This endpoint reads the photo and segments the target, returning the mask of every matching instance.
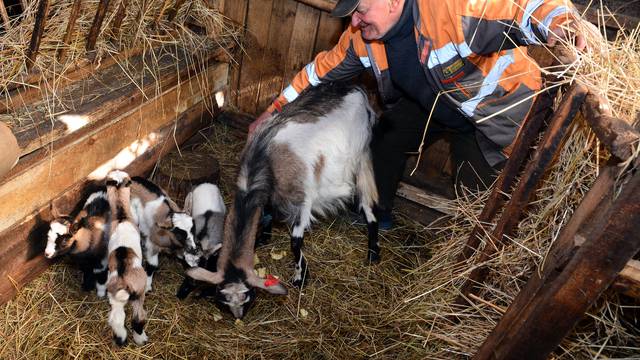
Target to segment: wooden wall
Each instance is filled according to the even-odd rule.
[[[230,92],[227,99],[241,111],[249,113],[261,113],[289,82],[294,74],[312,60],[319,51],[330,49],[336,43],[346,24],[340,19],[330,17],[327,11],[318,9],[332,6],[328,0],[318,1],[276,0],[209,0],[212,4],[233,21],[244,26],[245,32],[244,51],[234,57],[237,62],[233,67],[230,77]],[[316,3],[317,8],[303,3]]]

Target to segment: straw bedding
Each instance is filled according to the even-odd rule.
[[[494,326],[531,273],[540,266],[550,245],[594,180],[607,155],[581,119],[576,120],[566,142],[519,225],[510,246],[490,260],[491,274],[471,306],[463,310],[451,305],[471,267],[457,267],[454,260],[475,224],[487,195],[464,193],[446,204],[457,212],[445,225],[424,227],[405,219],[399,219],[400,227],[382,234],[383,262],[375,266],[364,266],[366,235],[364,230],[350,225],[342,216],[332,217],[314,226],[304,241],[312,278],[302,292],[292,288],[288,297],[259,296],[254,308],[240,324],[217,309],[208,300],[192,297],[180,303],[173,295],[181,280],[181,269],[172,259],[162,258],[154,289],[147,299],[149,345],[139,348],[132,345],[119,350],[112,345],[106,319],[109,304],[79,290],[79,273],[63,263],[55,264],[42,276],[22,290],[15,299],[4,306],[0,334],[0,358],[112,358],[135,359],[158,358],[286,358],[345,359],[369,357],[413,359],[462,359],[470,357]],[[601,89],[612,105],[615,115],[636,125],[640,101],[639,33],[637,29],[607,44],[592,40],[592,50],[568,72],[557,69],[546,69],[562,76],[561,81],[573,79]],[[607,292],[554,353],[554,359],[640,358],[638,314],[639,304]],[[202,151],[212,152],[220,161],[222,190],[226,200],[230,201],[242,139],[225,126],[217,124]],[[291,273],[288,230],[281,226],[274,229],[273,241],[257,250],[260,262],[255,266],[286,280]],[[448,319],[454,313],[463,320],[455,324]]]

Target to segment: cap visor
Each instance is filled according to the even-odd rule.
[[[339,1],[332,11],[331,14],[332,17],[345,17],[351,15],[357,7],[359,3],[359,0],[351,0],[353,1],[346,0],[342,0],[344,1]]]

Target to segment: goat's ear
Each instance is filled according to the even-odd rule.
[[[50,205],[50,212],[53,219],[64,218],[65,218],[69,215],[65,214],[62,214],[55,205],[54,202],[51,202]]]
[[[220,284],[223,280],[223,276],[221,272],[212,272],[200,267],[194,267],[186,270],[186,275],[196,280],[205,281],[203,282],[208,282],[215,285]]]
[[[270,293],[276,295],[288,295],[288,290],[284,287],[280,281],[271,275],[268,275],[266,279],[260,277],[256,275],[252,272],[250,276],[247,277],[247,282],[254,287],[257,287]]]
[[[186,214],[187,214],[190,216],[192,216],[191,212],[192,208],[193,204],[192,206],[193,198],[192,200],[193,194],[193,192],[189,192],[186,197],[185,199],[183,208]]]

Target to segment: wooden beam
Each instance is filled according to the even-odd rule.
[[[118,117],[96,123],[83,137],[70,143],[61,140],[62,145],[54,143],[51,147],[49,155],[18,174],[8,179],[0,185],[0,231],[6,229],[56,196],[78,180],[86,177],[96,166],[108,160],[116,149],[122,148],[132,143],[144,129],[156,129],[202,99],[207,93],[219,90],[226,84],[228,68],[227,64],[213,64],[200,74],[169,89],[142,105]],[[119,135],[116,137],[106,137],[106,131]]]
[[[313,7],[320,10],[327,12],[331,12],[335,6],[337,2],[336,1],[326,0],[296,0],[296,1]]]
[[[571,259],[558,272],[558,276],[551,278],[544,282],[536,296],[526,308],[510,308],[507,312],[517,312],[507,330],[498,324],[492,335],[501,330],[506,332],[492,337],[483,344],[473,359],[542,359],[547,358],[600,295],[613,281],[640,247],[640,173],[636,172],[623,184],[621,192],[610,208],[603,212],[598,210],[591,223],[586,225],[577,235],[582,245]]]
[[[589,7],[574,2],[573,5],[577,8],[584,18],[594,24],[598,25],[603,24],[608,27],[618,30],[623,29],[630,31],[637,28],[640,21],[638,17],[617,13],[611,14],[608,12],[602,12],[599,6],[596,5]]]
[[[87,37],[86,50],[88,54],[89,59],[93,61],[95,56],[94,51],[98,36],[105,16],[109,6],[110,0],[100,0],[98,6],[93,22]]]
[[[126,14],[126,9],[128,4],[128,0],[122,0],[119,4],[115,14],[112,26],[111,33],[111,42],[115,42],[119,40],[120,31],[122,24],[124,18]]]
[[[474,255],[481,241],[482,236],[488,232],[486,225],[492,222],[495,216],[503,205],[506,199],[505,194],[509,193],[523,164],[529,153],[530,149],[538,135],[543,124],[547,117],[551,114],[552,102],[551,95],[547,96],[540,96],[535,102],[534,107],[548,110],[542,112],[538,115],[527,120],[518,134],[515,141],[514,146],[504,168],[501,172],[478,218],[478,223],[471,232],[468,239],[457,260],[458,264],[465,264],[470,257]]]
[[[46,241],[46,232],[48,228],[48,223],[52,218],[48,203],[12,227],[0,233],[0,241],[3,245],[0,255],[0,303],[4,303],[10,300],[22,287],[42,273],[53,262],[45,259],[42,255]],[[162,156],[172,150],[178,144],[182,143],[204,126],[209,123],[208,116],[203,116],[206,110],[205,101],[201,101],[182,113],[176,120],[155,131],[155,142],[144,152],[138,155],[132,163],[123,169],[131,174],[143,176],[152,169]],[[82,200],[84,194],[93,182],[82,179],[51,201],[58,210],[69,213],[73,207]],[[103,135],[119,136],[111,132]]]
[[[10,29],[10,19],[3,1],[0,1],[0,17],[2,20],[5,33]]]
[[[81,4],[82,0],[74,0],[68,21],[65,33],[63,40],[63,45],[59,49],[57,55],[58,61],[63,64],[65,59],[67,48],[65,48],[69,45],[71,40]]]
[[[625,121],[612,116],[610,108],[607,101],[590,91],[586,98],[583,108],[583,113],[588,124],[598,138],[612,155],[622,162],[631,157],[640,138],[640,134],[632,125]]]
[[[460,290],[461,294],[455,302],[461,305],[468,303],[467,298],[469,294],[477,294],[478,289],[477,284],[483,281],[487,275],[489,268],[481,264],[489,260],[495,252],[508,243],[503,237],[511,235],[513,227],[517,224],[530,196],[535,190],[545,171],[550,164],[562,142],[568,129],[584,100],[587,90],[584,86],[575,83],[564,95],[563,100],[551,119],[550,124],[541,142],[537,148],[533,158],[528,164],[518,184],[506,206],[499,221],[490,236],[492,243],[486,245],[476,263],[479,264],[470,274]]]
[[[48,14],[49,2],[48,0],[39,0],[34,27],[31,38],[29,47],[26,53],[26,68],[29,73],[35,62],[39,48],[41,40],[46,24],[46,19]]]

